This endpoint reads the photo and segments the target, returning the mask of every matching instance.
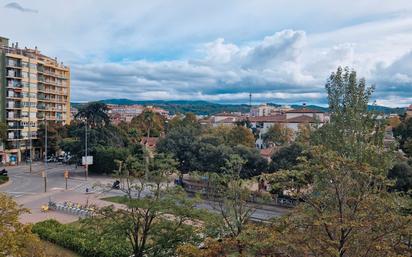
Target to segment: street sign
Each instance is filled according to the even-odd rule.
[[[64,171],[64,178],[67,179],[69,178],[69,173],[66,169],[66,171]]]
[[[87,165],[85,164],[90,165],[94,164],[93,163],[93,156],[87,156],[87,161],[86,163],[86,158],[84,155],[82,158],[82,165]]]

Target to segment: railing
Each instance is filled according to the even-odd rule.
[[[15,68],[20,68],[23,66],[19,63],[15,63],[9,62],[5,65],[8,67]]]

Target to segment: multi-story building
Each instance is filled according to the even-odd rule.
[[[10,47],[8,38],[0,37],[0,121],[6,123],[8,128],[4,151],[1,157],[1,161],[13,163],[21,161],[25,156],[29,156],[30,150],[32,148],[32,157],[41,155],[40,151],[30,147],[33,141],[37,139],[37,134],[39,125],[46,120],[50,122],[59,122],[63,124],[70,124],[70,68],[59,63],[56,58],[51,58],[41,54],[38,49],[19,48],[18,43],[13,43]]]

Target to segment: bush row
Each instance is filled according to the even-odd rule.
[[[58,245],[65,248],[73,251],[84,257],[126,257],[130,256],[131,249],[127,242],[124,238],[120,239],[115,237],[100,236],[97,232],[91,229],[86,230],[70,225],[62,224],[55,220],[47,220],[42,222],[36,223],[31,230],[38,235],[42,239]]]
[[[6,183],[9,179],[10,178],[6,175],[0,175],[0,184]]]

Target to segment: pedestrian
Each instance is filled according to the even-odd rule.
[[[86,187],[86,193],[89,193],[89,189],[90,188]]]

